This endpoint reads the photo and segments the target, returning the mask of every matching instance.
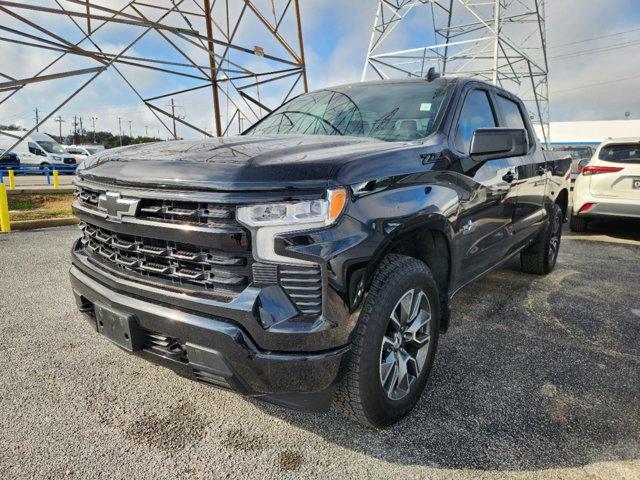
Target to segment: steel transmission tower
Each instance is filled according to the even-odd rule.
[[[364,68],[362,78],[390,78],[402,76],[424,76],[431,66],[444,75],[477,77],[502,87],[520,96],[524,101],[534,124],[538,127],[543,141],[549,141],[548,63],[546,49],[545,0],[379,0]],[[406,44],[406,37],[429,39],[409,48],[398,49]]]
[[[19,51],[20,58],[29,58],[30,62],[4,62],[0,67],[0,111],[6,119],[13,111],[22,110],[20,102],[30,99],[29,89],[35,84],[50,83],[51,92],[65,91],[65,95],[47,108],[41,108],[39,120],[22,138],[34,131],[100,77],[109,70],[141,105],[142,110],[148,109],[164,130],[174,137],[173,121],[204,136],[235,134],[244,126],[253,123],[296,93],[308,90],[299,4],[298,0],[159,0],[152,2],[136,0],[49,0],[38,1],[0,1],[0,45],[4,43],[5,51]],[[171,97],[185,105],[184,115],[177,115],[164,106]],[[40,57],[43,65],[36,71],[20,72],[21,63],[31,66]],[[206,113],[196,114],[189,110],[189,105]]]

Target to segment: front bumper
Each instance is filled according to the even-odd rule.
[[[88,271],[79,254],[74,251],[74,264],[70,270],[71,283],[78,308],[88,315],[90,323],[96,328],[94,310],[96,305],[133,317],[137,325],[148,339],[136,353],[148,359],[171,368],[183,376],[236,391],[242,394],[261,397],[267,400],[290,407],[308,410],[326,410],[330,405],[342,358],[349,346],[309,352],[272,351],[261,348],[245,328],[234,320],[177,307],[147,296],[143,297],[124,292],[122,288],[126,282],[110,282],[107,273]],[[252,291],[241,302],[247,303]],[[163,349],[164,343],[172,346]]]

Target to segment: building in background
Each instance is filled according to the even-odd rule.
[[[582,121],[550,122],[550,136],[552,145],[597,145],[607,138],[630,137],[640,137],[640,120],[603,120],[599,121]],[[536,125],[536,132],[539,138],[543,138],[539,129]]]

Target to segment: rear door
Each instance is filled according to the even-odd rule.
[[[621,170],[600,174],[590,175],[589,189],[592,196],[635,200],[640,201],[640,143],[627,143],[623,144],[606,144],[599,150],[596,164]]]
[[[501,126],[510,128],[525,129],[529,135],[530,150],[527,155],[507,159],[515,175],[511,186],[515,204],[513,215],[514,244],[516,248],[527,242],[531,235],[537,231],[546,217],[546,212],[544,208],[545,197],[550,173],[544,153],[536,140],[521,103],[514,98],[508,96],[502,92],[496,92],[496,102],[501,118]]]
[[[460,201],[461,205],[458,227],[459,238],[456,246],[461,263],[457,283],[461,285],[472,280],[502,260],[510,251],[512,237],[511,230],[514,211],[514,204],[512,200],[512,186],[508,179],[513,168],[507,159],[496,159],[487,161],[481,164],[475,164],[469,157],[470,144],[475,130],[482,128],[494,128],[499,126],[499,120],[489,88],[485,86],[478,86],[467,91],[452,133],[452,148],[465,164],[474,165],[460,178],[463,195]]]

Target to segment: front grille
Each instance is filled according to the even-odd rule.
[[[160,200],[145,199],[141,202],[139,218],[141,218],[166,222],[174,222],[200,224],[204,224],[212,226],[220,226],[235,225],[235,210],[234,206],[227,206],[215,204],[164,200]]]
[[[233,297],[242,291],[248,283],[250,275],[249,260],[249,253],[230,253],[192,246],[169,241],[117,233],[88,223],[81,223],[83,234],[82,241],[88,254],[100,261],[126,272],[131,272],[150,279],[159,279],[181,286],[196,286],[211,290],[223,297]]]
[[[76,164],[76,159],[72,157],[65,157],[63,161],[64,164]]]
[[[155,198],[160,192],[149,191],[149,195],[141,198],[123,193],[122,198],[139,200],[134,216],[125,216],[120,219],[104,218],[107,208],[101,208],[100,198],[104,190],[82,187],[76,190],[76,212],[81,219],[82,245],[91,262],[110,271],[139,281],[176,287],[197,294],[204,293],[224,302],[231,301],[250,284],[261,286],[279,284],[303,315],[320,315],[322,311],[322,274],[319,266],[298,266],[265,264],[253,261],[248,231],[235,220],[235,205],[194,201]]]
[[[97,208],[98,206],[99,193],[95,191],[83,188],[77,188],[75,194],[76,198],[80,201],[80,203],[91,208]]]
[[[287,293],[297,306],[302,313],[306,315],[319,315],[322,310],[322,280],[320,266],[279,266],[279,282]]]
[[[234,227],[238,225],[235,219],[235,206],[203,202],[181,201],[166,199],[144,198],[140,200],[140,204],[136,218],[165,223],[219,227]],[[86,188],[79,188],[76,192],[76,196],[81,203],[90,208],[98,208],[101,192]]]

